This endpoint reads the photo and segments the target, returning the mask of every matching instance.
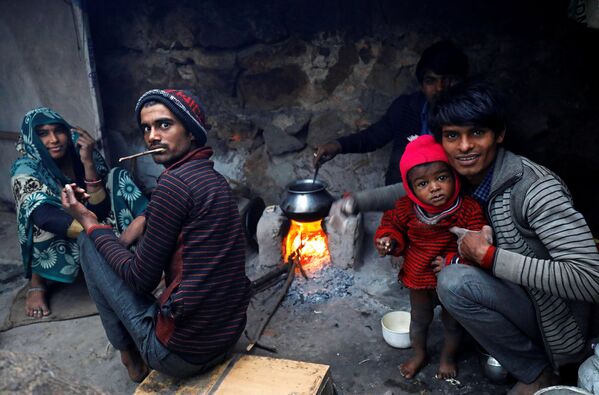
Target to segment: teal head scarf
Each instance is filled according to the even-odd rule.
[[[65,184],[83,180],[84,170],[75,144],[80,134],[71,131],[72,127],[59,114],[48,108],[37,108],[27,113],[24,118],[16,148],[21,155],[13,164],[11,171],[11,182],[16,204],[17,214],[18,235],[26,277],[30,278],[32,271],[48,279],[64,282],[73,282],[79,270],[77,245],[75,239],[64,238],[41,229],[34,225],[31,216],[34,210],[43,204],[47,204],[61,208],[60,193]],[[94,150],[93,159],[99,177],[103,179],[107,193],[111,199],[111,211],[106,222],[112,225],[116,233],[120,234],[133,218],[144,210],[148,202],[125,170],[117,168],[109,172],[107,164],[98,150]],[[68,148],[68,154],[72,161],[73,169],[78,180],[72,180],[62,173],[37,134],[36,127],[48,124],[59,124],[64,126],[70,135],[72,143]]]

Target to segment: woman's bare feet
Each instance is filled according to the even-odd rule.
[[[407,362],[400,364],[399,368],[401,375],[407,379],[413,378],[420,369],[425,365],[426,359],[426,353],[422,350],[415,350],[413,355]]]
[[[150,370],[142,358],[135,345],[128,350],[124,350],[120,351],[122,364],[127,368],[128,374],[131,380],[139,383],[143,381],[145,377],[149,374]]]
[[[36,274],[32,274],[26,298],[26,315],[33,318],[41,318],[50,315],[51,312],[48,306],[47,299],[47,290],[45,280],[40,276]]]

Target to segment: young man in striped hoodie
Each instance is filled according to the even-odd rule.
[[[148,372],[148,366],[171,376],[184,377],[206,370],[225,359],[244,329],[249,298],[249,281],[245,274],[245,243],[236,202],[226,181],[213,167],[213,162],[209,160],[213,150],[205,146],[207,135],[203,111],[197,99],[187,91],[155,89],[143,94],[136,105],[137,119],[149,149],[163,149],[153,155],[154,161],[167,167],[160,176],[145,214],[145,226],[134,227],[130,239],[143,234],[134,253],[122,246],[109,228],[99,224],[94,214],[78,201],[85,192],[74,185],[64,187],[61,204],[84,226],[86,233],[79,238],[82,267],[90,293],[96,304],[109,340],[121,353],[121,358],[132,380],[141,381]],[[159,283],[164,273],[166,289],[157,300],[150,294]]]
[[[465,179],[464,190],[483,204],[494,234],[495,244],[491,244],[482,232],[468,232],[459,239],[459,251],[463,257],[487,267],[485,271],[475,266],[449,265],[439,273],[437,291],[442,304],[465,329],[519,381],[509,394],[532,394],[537,390],[557,383],[556,368],[565,363],[580,362],[590,353],[589,330],[590,304],[599,302],[599,255],[589,229],[582,215],[574,209],[569,191],[559,177],[544,167],[500,147],[505,135],[506,123],[503,107],[492,88],[482,83],[469,83],[453,88],[438,100],[429,117],[434,135],[442,145],[452,166]]]

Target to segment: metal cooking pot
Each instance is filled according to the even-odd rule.
[[[324,182],[319,180],[306,179],[302,179],[293,182],[287,185],[285,195],[280,205],[281,208],[288,218],[300,222],[312,222],[326,217],[334,200],[333,196],[326,190],[328,185]]]

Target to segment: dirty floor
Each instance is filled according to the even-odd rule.
[[[473,342],[465,342],[460,358],[458,382],[452,383],[435,379],[441,341],[441,324],[437,317],[432,325],[429,340],[430,363],[412,380],[406,380],[399,375],[398,365],[410,355],[410,350],[395,349],[387,345],[382,338],[380,320],[383,314],[392,310],[409,310],[408,293],[395,282],[396,271],[387,259],[378,258],[366,242],[363,263],[354,273],[354,283],[346,296],[333,298],[321,303],[283,303],[264,332],[260,343],[277,348],[277,354],[254,348],[254,354],[329,364],[335,386],[339,394],[504,394],[510,385],[494,385],[482,376]],[[132,394],[137,386],[129,380],[116,352],[108,344],[97,315],[68,321],[43,323],[19,327],[0,333],[0,349],[37,354],[57,366],[82,383],[92,386],[111,394]],[[22,279],[14,213],[5,208],[0,213],[0,299],[0,320],[5,320],[13,295],[26,282]],[[371,240],[378,218],[375,214],[366,217],[366,241]],[[248,254],[248,265],[257,258],[257,254]]]

